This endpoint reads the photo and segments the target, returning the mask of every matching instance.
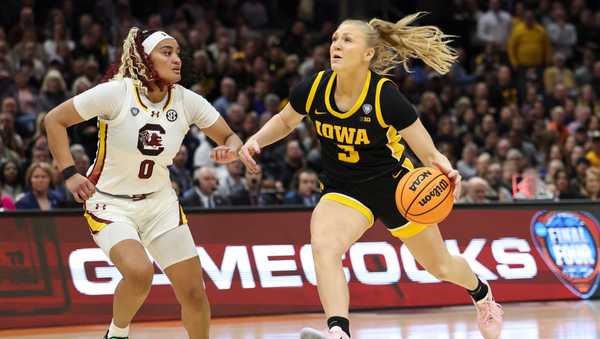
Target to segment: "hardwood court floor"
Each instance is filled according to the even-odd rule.
[[[360,339],[380,338],[385,339],[470,339],[481,338],[476,326],[473,307],[461,306],[432,309],[407,309],[396,311],[381,311],[354,313],[351,317],[353,339]],[[600,339],[600,301],[573,301],[571,302],[514,303],[504,305],[505,317],[502,339]],[[210,338],[225,339],[298,339],[299,330],[305,326],[320,328],[324,325],[323,315],[319,314],[300,314],[294,315],[229,318],[213,319]],[[71,338],[76,339],[100,339],[105,331],[105,325],[0,331],[0,338],[45,339]],[[183,339],[188,338],[178,321],[136,324],[132,326],[131,339]]]

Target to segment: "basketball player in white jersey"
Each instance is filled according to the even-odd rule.
[[[95,241],[116,266],[123,277],[115,290],[112,321],[104,339],[128,338],[129,324],[149,292],[154,272],[153,265],[146,253],[146,249],[169,278],[182,309],[183,324],[191,339],[208,338],[210,313],[197,251],[185,216],[169,180],[168,166],[179,149],[190,125],[195,124],[220,146],[215,148],[211,156],[220,164],[236,160],[241,141],[215,109],[201,96],[176,84],[181,80],[181,64],[177,40],[162,31],[143,31],[133,27],[124,41],[120,64],[109,71],[110,80],[74,97],[53,109],[45,119],[50,148],[63,173],[67,187],[77,200],[85,202],[85,216]],[[98,117],[99,137],[97,156],[86,177],[77,174],[70,151],[66,128],[94,117]]]

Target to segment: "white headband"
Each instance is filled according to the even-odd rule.
[[[149,55],[156,46],[160,42],[165,39],[174,39],[173,37],[162,31],[156,31],[146,38],[142,43],[143,48],[145,53]]]

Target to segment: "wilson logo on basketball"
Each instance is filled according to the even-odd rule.
[[[446,180],[442,179],[431,191],[418,202],[420,206],[424,206],[428,203],[435,197],[440,197],[443,193],[449,186],[449,184]]]
[[[598,222],[592,215],[585,212],[541,212],[535,215],[531,224],[532,239],[541,256],[549,268],[570,291],[582,299],[586,299],[592,296],[597,289],[600,281],[600,262],[598,258],[598,249],[600,245],[600,230]]]
[[[418,175],[418,176],[411,184],[409,188],[410,190],[414,192],[426,178],[430,177],[433,174],[429,171],[425,171]]]

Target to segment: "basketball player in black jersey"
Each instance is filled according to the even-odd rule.
[[[251,172],[256,169],[256,163],[252,157],[264,147],[286,137],[307,115],[319,136],[322,152],[324,179],[323,197],[313,211],[310,228],[312,249],[317,277],[319,296],[325,312],[329,329],[324,333],[311,329],[303,329],[301,338],[349,338],[349,294],[340,258],[362,235],[378,217],[391,233],[403,241],[420,264],[438,279],[451,282],[467,289],[476,306],[480,331],[486,339],[500,337],[503,310],[494,300],[489,285],[479,280],[462,256],[453,256],[447,250],[437,225],[423,225],[410,222],[403,218],[394,203],[395,191],[398,180],[414,166],[405,154],[408,146],[425,166],[436,166],[453,182],[456,196],[460,190],[460,176],[445,156],[438,151],[415,111],[393,82],[381,75],[400,63],[407,69],[408,58],[419,58],[440,74],[446,74],[456,58],[456,54],[447,45],[447,37],[435,26],[409,26],[421,15],[417,13],[406,17],[396,23],[375,19],[370,21],[348,20],[342,22],[333,35],[330,50],[331,70],[322,71],[293,88],[289,103],[246,142],[240,151],[240,158]]]

